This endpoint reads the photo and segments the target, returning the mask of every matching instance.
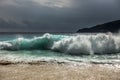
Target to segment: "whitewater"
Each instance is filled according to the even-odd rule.
[[[17,61],[30,61],[49,60],[69,61],[86,62],[119,62],[120,56],[120,35],[119,33],[115,34],[109,33],[103,33],[87,34],[77,34],[79,33],[73,34],[53,34],[45,33],[47,34],[40,35],[36,34],[32,35],[28,34],[24,35],[24,34],[19,35],[21,36],[15,35],[0,35],[0,60]],[[26,35],[28,36],[26,38]]]

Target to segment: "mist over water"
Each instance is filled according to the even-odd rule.
[[[113,53],[111,54],[119,53],[120,51],[120,36],[119,34],[115,35],[113,35],[109,33],[110,34],[102,34],[90,35],[92,34],[88,35],[83,35],[85,34],[81,35],[79,34],[75,36],[71,36],[71,37],[60,40],[54,43],[52,47],[53,50],[57,50],[63,52],[73,54],[79,54],[77,55],[86,54],[108,54]]]
[[[26,38],[26,35],[22,35],[15,37],[17,35],[2,35],[0,43],[0,59],[2,60],[6,60],[4,59],[15,61],[19,61],[23,60],[23,61],[42,60],[56,60],[75,61],[108,61],[110,62],[119,61],[120,57],[119,52],[120,54],[120,34],[105,33],[93,34],[51,34],[47,33],[43,35],[32,35],[28,34]]]

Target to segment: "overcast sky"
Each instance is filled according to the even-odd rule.
[[[10,31],[26,31],[52,32],[74,32],[81,28],[91,27],[92,26],[103,23],[120,19],[120,0],[0,0],[0,32],[3,31],[7,32]]]

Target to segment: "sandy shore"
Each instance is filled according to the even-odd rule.
[[[0,80],[120,80],[120,69],[119,65],[105,65],[95,64],[97,65],[93,64],[89,65],[84,64],[80,65],[68,64],[49,64],[45,63],[47,64],[14,64],[0,65]]]

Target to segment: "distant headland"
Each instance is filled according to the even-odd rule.
[[[95,27],[87,28],[80,29],[76,32],[81,33],[90,33],[88,32],[93,33],[102,32],[103,33],[110,32],[115,33],[119,31],[120,29],[120,20],[115,20],[117,21],[114,21],[106,23],[99,25],[93,26]]]

